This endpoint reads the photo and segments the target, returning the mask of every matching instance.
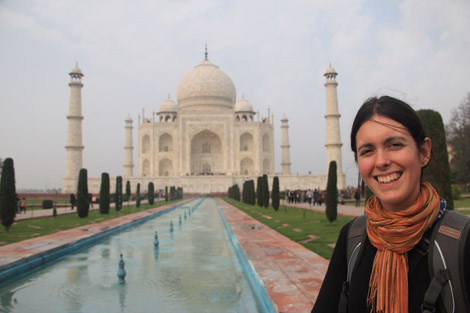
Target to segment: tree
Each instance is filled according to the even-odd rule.
[[[256,198],[258,206],[263,206],[263,189],[264,191],[263,184],[263,180],[262,176],[259,176],[257,179],[256,194]]]
[[[470,134],[470,91],[464,98],[458,107],[452,111],[451,119],[450,120],[446,127],[447,141],[451,147],[453,173],[452,178],[454,183],[467,185],[470,184],[470,146],[469,142]]]
[[[165,186],[165,202],[168,202],[168,186]]]
[[[270,197],[269,191],[268,178],[266,174],[264,174],[263,177],[262,181],[263,191],[262,193],[263,197],[263,205],[266,209],[269,205],[269,201]]]
[[[110,206],[110,183],[109,174],[107,173],[102,173],[101,182],[100,194],[99,201],[99,210],[101,214],[109,214]]]
[[[122,200],[123,202],[122,193],[122,178],[121,176],[117,176],[116,179],[116,183],[115,202],[115,207],[116,211],[120,211],[122,208]]]
[[[451,188],[449,158],[447,148],[444,125],[440,113],[432,110],[419,110],[417,112],[421,119],[426,135],[431,139],[432,145],[432,154],[427,166],[422,172],[423,180],[428,181],[435,187],[441,197],[447,200],[447,209],[453,209],[452,186]]]
[[[140,193],[140,183],[137,184],[136,193],[136,206],[137,208],[140,207],[141,198]]]
[[[153,182],[149,182],[148,187],[148,203],[151,205],[155,204],[154,203],[154,196],[155,198],[154,191],[154,186]]]
[[[125,193],[127,201],[129,202],[130,201],[131,193],[131,189],[130,182],[129,179],[126,183]]]
[[[328,177],[327,186],[327,192],[325,201],[326,205],[326,215],[330,223],[336,220],[337,216],[337,196],[338,192],[337,187],[337,166],[336,161],[331,161],[329,165]]]
[[[15,176],[13,159],[7,158],[3,161],[2,168],[2,175],[0,181],[0,216],[1,222],[6,232],[9,232],[10,227],[14,222],[16,216],[17,204],[17,198],[15,182]]]
[[[278,176],[274,176],[273,180],[272,191],[272,205],[274,210],[277,211],[278,211],[280,203],[280,195],[279,184],[279,180]]]
[[[79,217],[81,218],[85,218],[88,216],[89,208],[89,198],[88,194],[87,175],[87,170],[83,168],[79,171],[78,185],[77,188],[77,212]]]

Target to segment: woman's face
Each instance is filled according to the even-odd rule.
[[[421,168],[426,165],[429,160],[431,148],[431,140],[428,137],[418,150],[417,144],[404,125],[382,115],[373,115],[371,120],[365,122],[359,129],[356,135],[357,151],[356,157],[360,173],[366,184],[380,200],[384,209],[388,211],[401,211],[411,206],[417,199],[420,189]]]

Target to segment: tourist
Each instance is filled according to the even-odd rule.
[[[75,196],[72,192],[70,195],[70,198],[71,210],[75,209],[74,208],[74,207],[76,200]]]
[[[314,205],[315,207],[318,203],[318,196],[319,194],[317,189],[315,189],[313,193],[313,197]]]
[[[452,212],[446,211],[446,202],[440,199],[438,194],[430,183],[422,181],[422,170],[429,163],[431,156],[431,140],[425,136],[424,129],[416,112],[408,104],[390,97],[384,96],[379,98],[370,98],[360,108],[353,123],[351,134],[351,147],[357,163],[361,177],[374,194],[368,201],[365,210],[367,215],[346,224],[341,230],[324,280],[312,312],[376,312],[393,313],[433,312],[432,304],[437,306],[435,312],[445,312],[437,300],[440,288],[437,292],[433,303],[426,301],[422,311],[425,294],[431,282],[430,266],[435,259],[434,248],[438,243],[431,242],[429,253],[427,246],[433,230],[441,232],[442,228],[436,226],[457,215]],[[452,266],[437,274],[449,273],[452,282],[457,277],[463,285],[452,296],[455,301],[456,313],[469,312],[468,299],[470,276],[470,267],[461,265],[459,275],[451,275],[459,270],[459,266]],[[350,268],[352,274],[348,282],[348,263],[353,259],[347,257],[348,240],[355,236],[348,233],[351,226],[363,219],[363,231],[359,235],[362,244],[353,247],[360,247],[356,260]],[[466,234],[460,241],[440,235],[457,242],[456,256],[460,256],[463,264],[470,262],[470,239]],[[470,221],[466,216],[456,213],[460,220]],[[459,255],[458,243],[465,253]],[[453,245],[441,246],[442,250],[447,250]],[[442,280],[441,288],[445,288],[446,280]]]
[[[312,203],[313,191],[312,193],[311,189],[308,189],[306,193],[307,201],[309,203],[309,207],[310,207]]]
[[[24,196],[20,201],[20,214],[21,212],[26,213],[26,200]]]

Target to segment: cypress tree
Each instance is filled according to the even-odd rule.
[[[165,186],[165,202],[168,202],[168,186]]]
[[[328,177],[327,186],[327,193],[325,201],[326,205],[326,215],[330,223],[336,220],[337,216],[337,196],[338,192],[337,187],[337,166],[336,161],[331,161],[329,165]]]
[[[9,232],[10,227],[14,222],[16,216],[17,204],[17,198],[15,182],[14,164],[12,158],[8,158],[3,161],[0,183],[0,216],[1,222],[6,232]]]
[[[87,170],[83,168],[79,171],[78,185],[77,188],[77,211],[78,215],[80,218],[84,218],[88,216],[89,208],[88,186],[87,185]]]
[[[102,173],[101,182],[100,192],[99,203],[99,210],[101,214],[109,214],[110,206],[110,183],[109,174],[107,173]]]
[[[266,209],[269,205],[270,195],[269,191],[268,178],[266,174],[264,174],[263,177],[262,181],[263,191],[262,193],[263,197],[263,204]]]
[[[234,190],[233,189],[234,198],[236,201],[240,201],[240,190],[238,186],[238,184],[235,184],[233,188]]]
[[[454,205],[453,203],[451,181],[450,169],[445,132],[445,128],[440,113],[433,110],[418,110],[417,112],[420,117],[426,134],[432,140],[432,154],[427,166],[422,172],[422,179],[431,183],[438,192],[440,196],[446,200],[448,209],[453,209]]]
[[[122,178],[121,176],[117,176],[116,179],[116,186],[115,201],[115,205],[116,211],[120,211],[122,208]]]
[[[154,190],[154,186],[153,182],[149,182],[148,187],[148,203],[151,205],[155,204],[154,203],[154,196],[155,198]]]
[[[175,188],[174,186],[170,186],[170,201],[172,201],[176,199],[175,194]]]
[[[249,187],[250,193],[250,197],[251,201],[250,203],[251,205],[255,205],[256,204],[255,189],[255,185],[254,180],[250,180],[250,189]]]
[[[126,183],[125,193],[127,201],[129,202],[130,201],[131,193],[131,189],[130,182],[129,179]]]
[[[136,193],[136,206],[137,208],[140,207],[141,198],[140,193],[140,183],[137,184]]]
[[[279,182],[279,178],[276,176],[275,175],[273,179],[272,194],[272,205],[274,210],[277,211],[278,211],[280,203],[280,197]]]
[[[264,191],[263,184],[262,176],[259,176],[257,179],[256,194],[256,198],[258,206],[263,206],[263,189]]]

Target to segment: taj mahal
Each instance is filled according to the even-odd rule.
[[[135,154],[133,139],[134,120],[129,116],[125,119],[124,158],[122,175],[124,184],[129,181],[133,191],[140,182],[142,191],[146,189],[149,182],[153,182],[157,190],[168,186],[182,187],[185,193],[201,194],[226,192],[230,186],[237,184],[240,188],[245,181],[267,174],[271,185],[273,176],[279,176],[280,190],[311,189],[326,189],[327,174],[292,174],[291,169],[288,118],[284,115],[281,119],[281,173],[275,174],[274,143],[274,115],[268,110],[267,116],[261,116],[247,99],[236,100],[236,88],[230,77],[209,60],[206,47],[205,59],[182,78],[177,88],[177,102],[169,98],[161,103],[156,113],[146,116],[144,110],[138,118],[137,133],[138,140]],[[84,75],[77,64],[70,73],[70,96],[66,153],[66,171],[62,187],[64,193],[76,192],[79,170],[83,167],[82,119],[83,121],[81,94],[83,86],[82,79]],[[335,159],[337,166],[338,189],[344,189],[347,183],[342,168],[341,144],[339,125],[340,115],[338,109],[336,72],[330,65],[325,73],[326,103],[326,145],[327,165]],[[88,182],[89,192],[99,193],[101,178],[89,177]],[[110,182],[113,187],[115,176]],[[136,165],[133,160],[136,153]]]

